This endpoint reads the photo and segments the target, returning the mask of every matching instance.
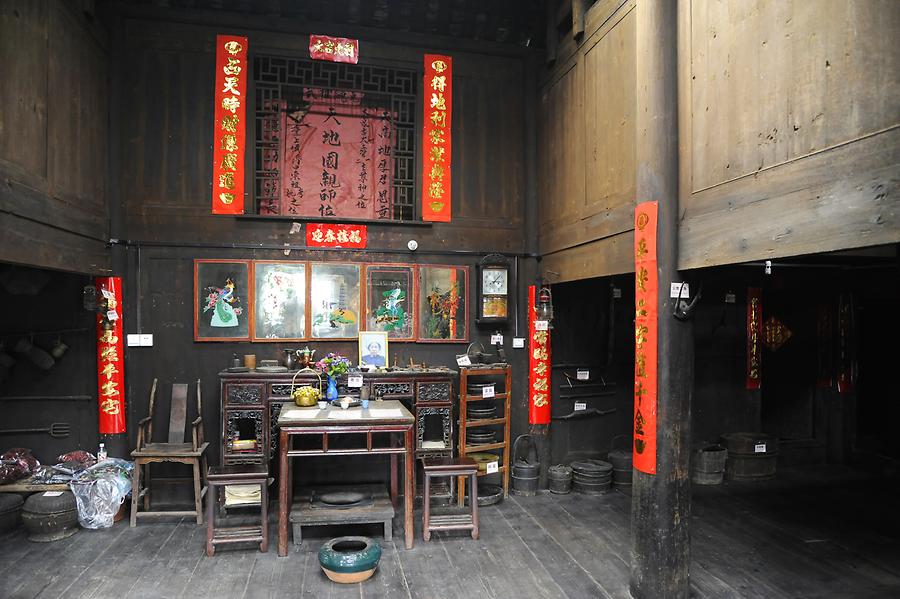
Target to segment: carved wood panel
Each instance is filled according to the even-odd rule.
[[[416,383],[417,390],[416,393],[416,403],[450,402],[451,398],[451,383],[447,382],[441,382],[439,383]]]
[[[262,403],[262,392],[263,386],[256,384],[230,384],[226,386],[226,393],[227,403],[233,405],[258,405]]]

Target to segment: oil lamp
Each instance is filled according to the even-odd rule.
[[[538,296],[538,305],[536,310],[537,318],[548,322],[548,328],[552,328],[553,313],[552,294],[550,288],[544,285],[540,290]]]

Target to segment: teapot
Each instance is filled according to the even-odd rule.
[[[300,407],[310,407],[315,405],[322,396],[322,386],[321,375],[316,371],[302,368],[293,375],[291,386],[291,395],[296,405]],[[318,387],[314,387],[308,384],[300,386],[296,386],[296,380],[298,375],[305,371],[312,372],[318,378]]]
[[[301,350],[296,350],[295,354],[299,361],[299,368],[309,368],[313,363],[313,357],[315,353],[315,350],[310,350],[308,346]]]
[[[297,363],[295,350],[289,349],[283,350],[284,355],[282,359],[282,364],[289,370],[293,370]]]

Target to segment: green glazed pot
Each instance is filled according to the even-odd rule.
[[[343,583],[353,583],[365,580],[372,576],[381,556],[382,550],[378,543],[366,537],[358,536],[348,536],[332,539],[325,543],[320,550],[318,555],[320,564],[326,575],[333,581]]]

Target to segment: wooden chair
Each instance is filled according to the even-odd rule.
[[[195,516],[198,524],[203,524],[202,499],[207,490],[203,482],[207,469],[206,450],[209,444],[204,438],[202,419],[201,384],[197,379],[197,417],[191,424],[191,442],[185,442],[185,429],[187,414],[188,385],[176,383],[172,385],[168,441],[163,443],[153,443],[153,421],[157,379],[154,379],[151,390],[148,416],[138,422],[137,448],[130,454],[134,459],[134,476],[132,494],[131,527],[135,526],[139,517]],[[150,511],[150,464],[164,462],[184,463],[192,466],[195,503],[195,509],[191,511]],[[146,489],[142,489],[142,470],[145,466]],[[143,497],[143,512],[137,509]]]

